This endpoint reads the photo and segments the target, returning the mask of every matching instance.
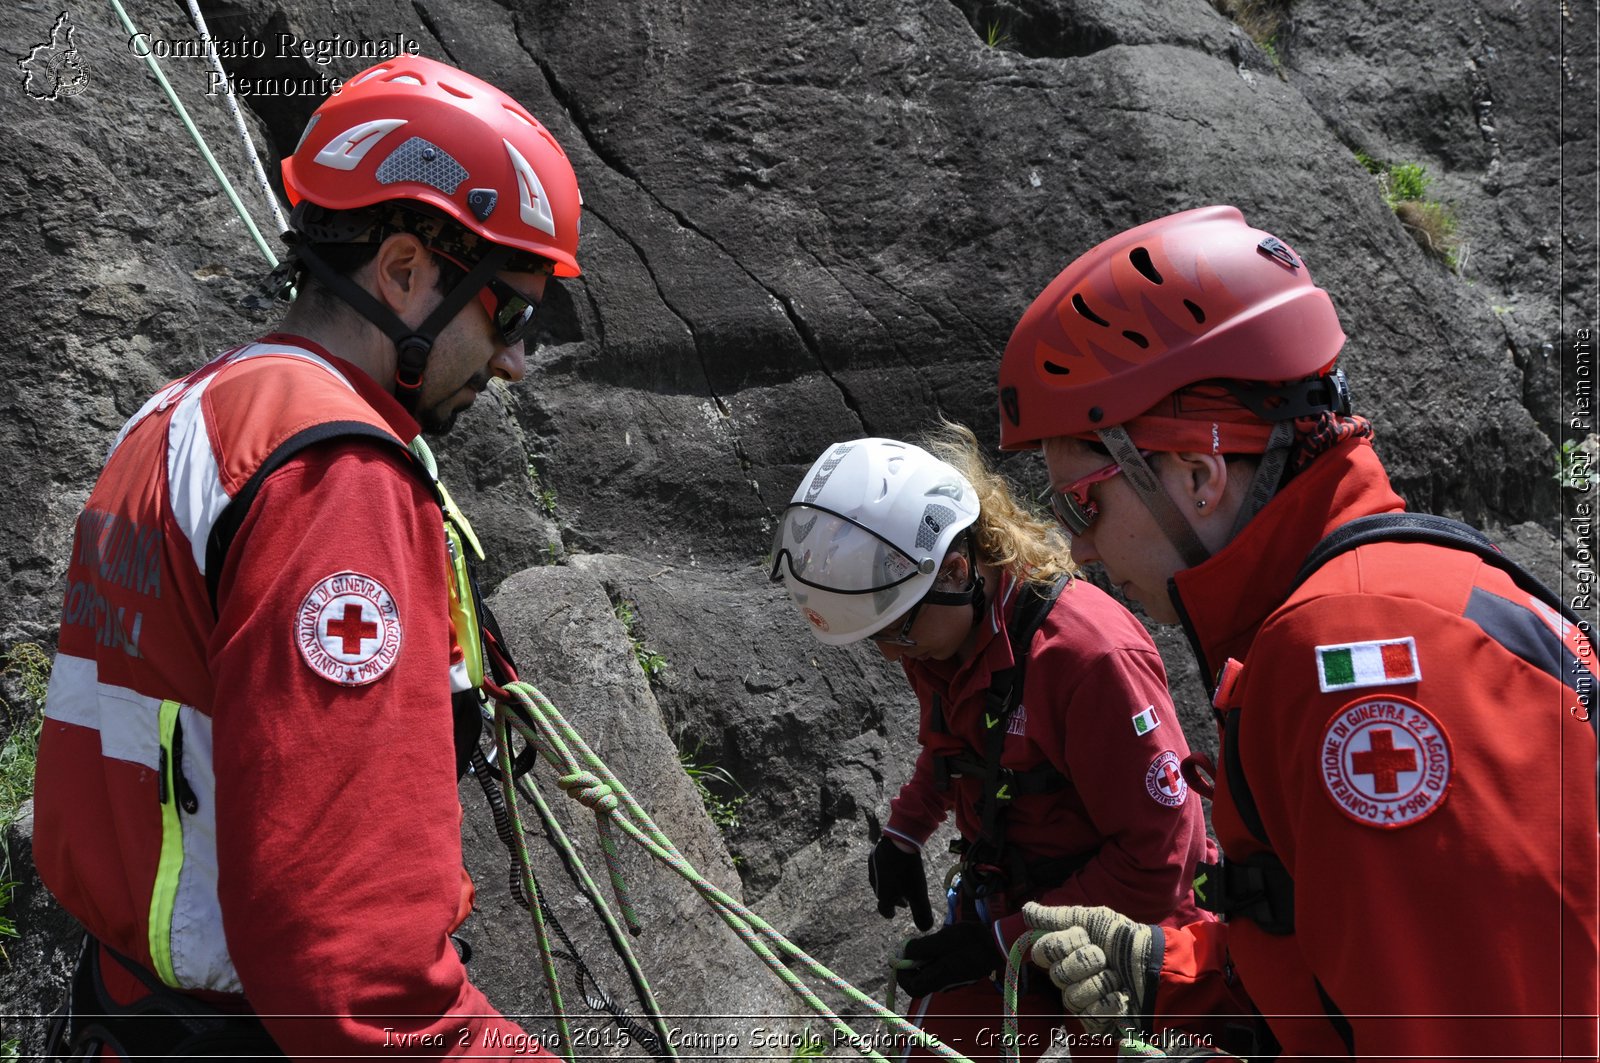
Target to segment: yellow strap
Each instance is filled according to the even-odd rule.
[[[166,699],[160,704],[158,721],[160,749],[158,788],[161,799],[162,839],[156,876],[152,891],[148,928],[150,953],[157,974],[166,985],[181,989],[174,968],[171,951],[172,919],[184,860],[183,831],[178,808],[177,780],[179,769],[173,754],[173,741],[179,717],[180,703]]]

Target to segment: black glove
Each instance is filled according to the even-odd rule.
[[[903,958],[917,965],[896,971],[896,980],[901,989],[915,997],[972,983],[992,975],[1004,963],[991,929],[986,923],[962,922],[947,926],[933,934],[906,941]]]
[[[927,931],[934,925],[920,852],[905,852],[886,834],[880,838],[869,856],[869,883],[878,900],[878,910],[884,918],[892,920],[896,906],[909,906],[915,925],[919,931]]]

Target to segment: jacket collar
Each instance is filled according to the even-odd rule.
[[[1344,442],[1316,459],[1265,506],[1227,546],[1200,565],[1175,573],[1168,590],[1182,620],[1208,687],[1227,658],[1243,659],[1263,622],[1287,599],[1295,576],[1313,548],[1326,534],[1352,519],[1373,514],[1400,511],[1405,508],[1367,438]]]

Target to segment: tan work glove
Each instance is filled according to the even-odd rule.
[[[1089,1033],[1112,1033],[1127,1027],[1140,1028],[1148,1004],[1153,1003],[1155,980],[1162,956],[1153,956],[1159,930],[1125,917],[1106,907],[1065,906],[1049,908],[1029,901],[1022,910],[1027,927],[1047,933],[1032,946],[1033,963],[1048,970],[1053,983],[1062,991],[1063,1006],[1078,1018]]]

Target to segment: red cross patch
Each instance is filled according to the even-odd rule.
[[[1385,829],[1397,829],[1425,819],[1441,806],[1450,787],[1452,759],[1449,740],[1438,720],[1420,705],[1402,697],[1364,698],[1341,707],[1328,723],[1321,742],[1320,769],[1326,791],[1342,812],[1357,822]]]
[[[1169,807],[1176,807],[1183,804],[1188,794],[1188,786],[1181,774],[1181,764],[1175,753],[1168,750],[1158,754],[1147,770],[1145,782],[1148,793],[1156,802]]]
[[[310,589],[296,614],[295,639],[304,660],[318,674],[341,685],[356,686],[371,683],[386,673],[397,659],[402,631],[397,605],[388,590],[377,580],[348,570],[323,578]]]

